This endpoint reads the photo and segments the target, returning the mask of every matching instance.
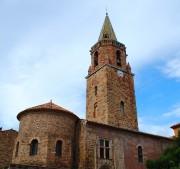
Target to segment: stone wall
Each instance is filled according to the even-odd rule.
[[[113,126],[120,127],[133,130],[138,130],[137,113],[136,108],[136,104],[134,86],[133,75],[131,71],[130,65],[126,63],[126,49],[124,45],[116,41],[110,40],[102,40],[94,45],[91,49],[91,65],[88,71],[87,82],[86,108],[87,120],[93,121],[101,123],[108,124]],[[118,71],[122,71],[124,75],[121,77],[118,76]],[[97,56],[98,52],[98,64],[94,61]],[[120,62],[117,63],[117,56],[121,57],[120,58]]]
[[[91,76],[87,78],[87,83],[86,102],[86,115],[87,120],[94,121],[102,123],[108,124],[108,113],[107,94],[107,84],[106,71],[106,67],[104,67],[97,72],[96,72]],[[97,95],[95,95],[95,86],[97,86]],[[97,107],[95,111],[95,103]]]
[[[99,169],[103,166],[107,166],[111,169],[146,169],[145,164],[145,159],[155,159],[159,157],[163,150],[168,147],[173,145],[175,143],[172,139],[160,136],[153,135],[140,132],[110,126],[87,121],[83,123],[83,128],[86,128],[86,131],[84,130],[85,139],[80,140],[80,144],[83,145],[83,141],[85,141],[85,145],[86,158],[80,162],[85,166],[84,168],[91,169]],[[109,159],[100,158],[99,153],[99,139],[105,139],[111,141],[111,154]],[[143,152],[143,162],[138,162],[138,146],[142,146]],[[83,169],[83,167],[79,167],[79,169]]]
[[[138,130],[137,115],[136,107],[136,103],[134,89],[133,75],[126,72],[125,71],[123,77],[118,77],[117,72],[117,70],[109,66],[107,66],[107,95],[108,113],[109,125],[111,125],[123,128],[134,130]],[[124,104],[124,111],[120,111],[120,103],[123,102]]]
[[[94,45],[91,49],[91,64],[89,74],[93,73],[95,70],[99,69],[102,65],[107,64],[109,64],[124,70],[126,69],[126,50],[124,45],[116,41],[112,40],[101,40],[101,41]],[[120,51],[121,61],[121,66],[118,66],[117,64],[116,57],[116,53],[118,49]],[[98,52],[98,66],[94,65],[94,60],[95,52]]]
[[[45,166],[49,166],[53,167],[53,166],[70,169],[73,165],[74,147],[75,142],[76,118],[65,113],[51,110],[47,111],[37,111],[39,110],[31,112],[25,113],[21,116],[20,121],[20,128],[18,136],[15,142],[16,146],[19,141],[19,148],[17,157],[16,155],[16,148],[14,148],[13,157],[13,163],[16,164]],[[36,156],[30,156],[30,144],[33,139],[38,139],[38,152]],[[55,156],[55,148],[57,140],[62,140],[62,156],[60,157]]]
[[[3,167],[8,166],[10,165],[12,160],[12,156],[14,145],[14,143],[18,133],[17,132],[17,131],[10,129],[11,130],[6,130],[4,131],[0,130],[0,169],[5,168]]]
[[[138,130],[137,114],[136,109],[136,103],[134,90],[134,86],[133,77],[131,73],[125,72],[123,77],[118,77],[117,73],[117,69],[109,65],[104,65],[103,67],[93,74],[87,78],[87,92],[86,99],[87,105],[86,103],[87,120],[107,124],[118,127],[126,128],[127,129]],[[121,100],[124,104],[124,112],[120,112],[120,104]],[[95,87],[97,87],[97,94],[95,94]],[[95,108],[96,105],[96,110]]]
[[[155,136],[148,134],[140,133],[142,132],[132,133],[124,132],[123,136],[124,140],[124,156],[125,168],[130,169],[145,169],[145,161],[148,159],[157,159],[166,148],[173,145],[174,143],[174,141],[168,138],[163,137]],[[143,162],[138,162],[138,146],[140,146],[142,147],[143,155]]]

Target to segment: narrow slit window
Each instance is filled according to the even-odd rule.
[[[118,66],[121,66],[121,54],[119,50],[117,50],[116,55],[116,61]]]
[[[95,97],[97,94],[98,88],[96,87],[98,86],[95,86],[95,92],[94,90],[95,93]]]
[[[138,162],[142,163],[143,161],[143,155],[142,146],[138,146]]]
[[[95,118],[97,115],[97,101],[94,105],[94,112],[93,117]]]
[[[124,105],[124,102],[122,100],[120,103],[120,111],[123,116],[125,111]]]
[[[56,143],[55,152],[55,156],[57,156],[61,157],[62,155],[62,141],[60,140],[59,139]]]
[[[94,66],[98,66],[98,51],[96,51],[94,55]]]

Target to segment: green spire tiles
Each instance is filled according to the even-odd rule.
[[[117,39],[112,26],[108,15],[106,12],[106,15],[104,23],[102,27],[100,35],[98,41],[105,40],[113,40],[117,41]]]

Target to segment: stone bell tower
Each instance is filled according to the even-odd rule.
[[[87,79],[86,107],[86,112],[87,120],[123,128],[134,130],[138,130],[137,114],[136,109],[136,104],[134,88],[134,82],[133,78],[134,74],[131,73],[131,69],[130,65],[126,63],[126,48],[124,44],[118,42],[109,18],[108,14],[106,14],[105,20],[97,43],[91,48],[91,66],[89,67]]]

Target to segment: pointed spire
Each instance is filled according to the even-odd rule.
[[[116,40],[117,42],[117,39],[112,26],[107,12],[106,10],[106,16],[102,27],[100,35],[98,41],[103,40]]]

